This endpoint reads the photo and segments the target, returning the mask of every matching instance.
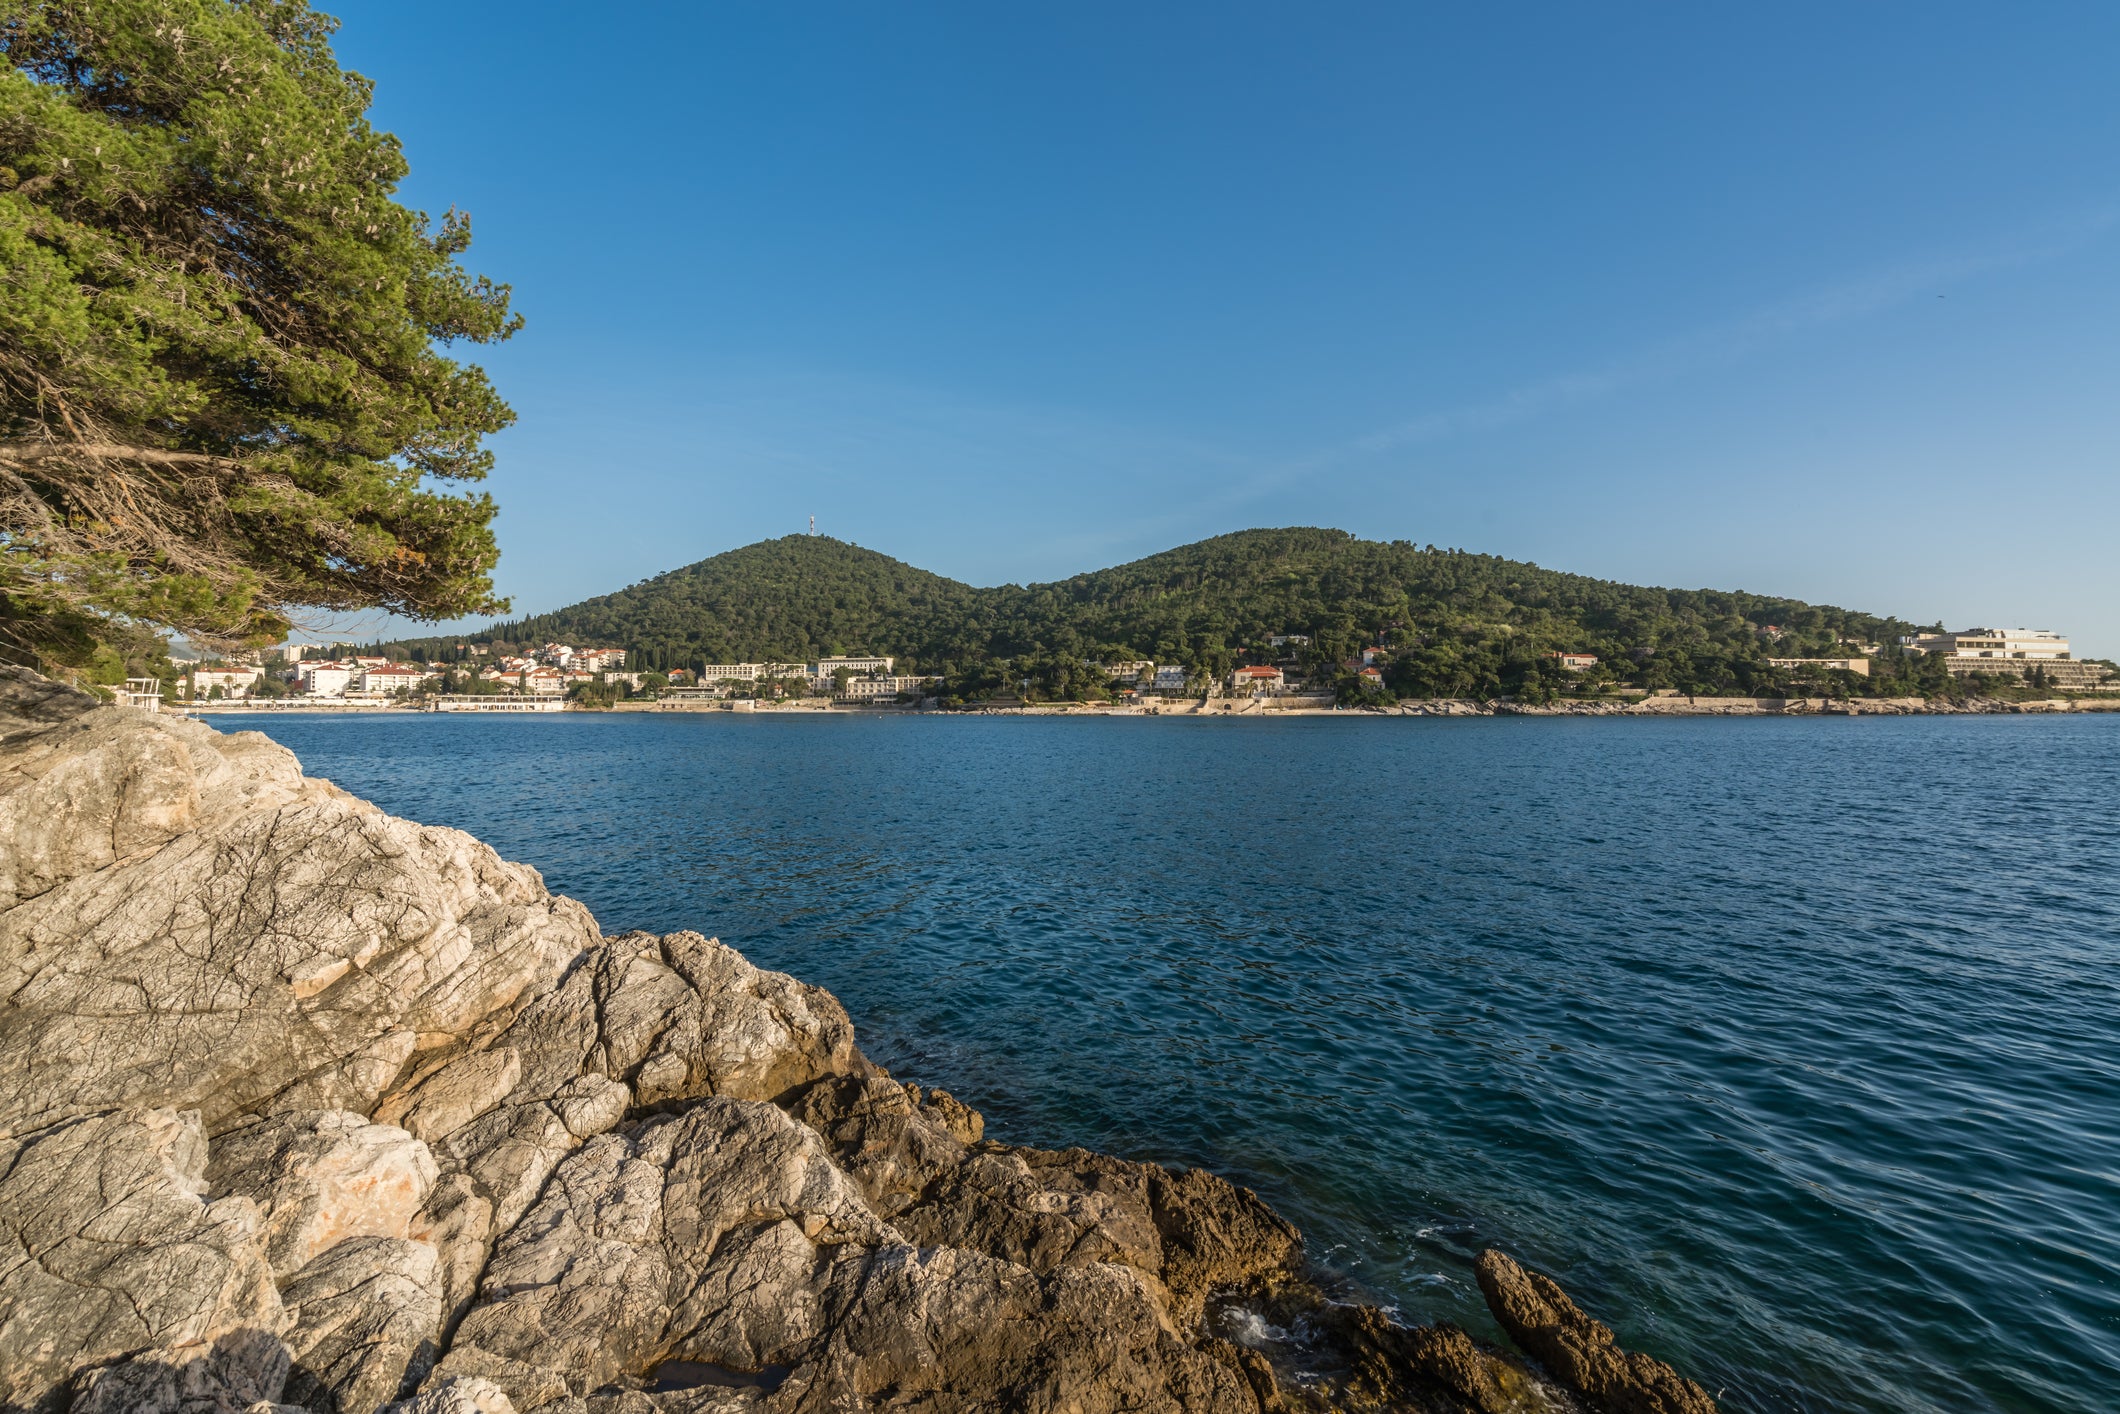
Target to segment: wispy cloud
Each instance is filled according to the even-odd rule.
[[[1310,479],[1327,476],[1403,448],[1440,444],[1518,424],[1735,362],[1815,331],[1850,323],[1958,288],[1989,274],[2061,258],[2103,238],[2120,225],[2120,205],[2027,231],[1983,249],[1923,257],[1853,276],[1587,367],[1529,381],[1486,398],[1417,414],[1400,422],[1348,436],[1295,456],[1264,458],[1192,439],[1163,438],[1083,420],[1072,412],[968,406],[906,391],[902,406],[921,409],[927,438],[948,426],[951,438],[982,440],[1000,464],[1020,463],[1023,447],[1048,443],[1065,444],[1077,467],[1188,469],[1181,492],[1096,526],[1039,538],[1037,559],[1049,567],[1061,563],[1104,564],[1114,555],[1152,552],[1173,540],[1246,525],[1245,507]]]
[[[1666,381],[1707,366],[1723,366],[1805,333],[1872,316],[1998,271],[2034,265],[2066,256],[2104,237],[2120,224],[2120,207],[2109,206],[2086,215],[2028,232],[1984,250],[1914,259],[1888,269],[1860,275],[1726,321],[1690,331],[1602,364],[1531,381],[1488,398],[1416,415],[1407,420],[1341,440],[1261,472],[1231,492],[1233,498],[1250,500],[1327,469],[1403,447],[1437,443],[1528,421],[1564,409]]]

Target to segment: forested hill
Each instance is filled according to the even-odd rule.
[[[469,640],[622,646],[647,669],[870,652],[892,653],[917,670],[964,676],[1033,675],[1062,691],[1083,660],[1150,659],[1221,671],[1239,661],[1267,661],[1269,636],[1301,633],[1315,638],[1314,659],[1333,660],[1380,641],[1391,649],[1391,685],[1410,695],[1462,695],[1511,690],[1555,669],[1544,656],[1558,649],[1598,654],[1602,673],[1650,685],[1705,690],[1772,686],[1768,657],[1843,656],[1842,642],[1890,644],[1917,624],[1747,592],[1646,588],[1593,579],[1487,555],[1356,538],[1342,531],[1294,527],[1224,535],[1119,566],[1045,584],[975,588],[828,537],[794,536],[744,547],[559,611],[496,625]],[[449,640],[406,640],[406,648],[444,656]]]
[[[976,613],[982,591],[830,537],[796,535],[745,546],[551,613],[495,625],[470,641],[559,642],[627,648],[644,668],[665,669],[748,661],[811,661],[821,656],[853,652],[908,653],[908,645],[928,624],[957,622]]]

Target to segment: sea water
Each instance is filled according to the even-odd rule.
[[[593,908],[605,931],[700,929],[839,995],[869,1053],[902,1078],[945,1087],[986,1114],[991,1137],[1209,1167],[1255,1188],[1300,1226],[1327,1278],[1416,1319],[1448,1318],[1497,1339],[1471,1276],[1470,1259],[1491,1243],[1552,1274],[1626,1343],[1674,1362],[1738,1411],[2112,1411],[2120,1393],[2120,716],[1722,720],[1316,719],[1285,722],[718,714],[221,718],[223,728],[262,726],[318,773],[402,816],[470,830]]]

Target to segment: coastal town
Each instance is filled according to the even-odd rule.
[[[195,710],[399,709],[444,712],[548,712],[577,709],[927,708],[968,705],[991,710],[1024,710],[1040,705],[1029,691],[991,693],[974,703],[944,702],[942,677],[901,671],[894,655],[841,655],[806,661],[730,662],[656,671],[629,664],[627,649],[551,642],[533,647],[455,643],[446,662],[412,661],[401,650],[331,651],[290,643],[269,653],[188,663],[175,681],[130,680],[120,695],[136,704]],[[1320,665],[1308,634],[1270,635],[1258,656],[1277,661],[1240,663],[1227,671],[1144,659],[1084,662],[1084,675],[1105,684],[1099,700],[1061,705],[1146,714],[1331,710],[1350,705],[1386,710],[1395,700],[1388,683],[1393,650],[1379,644]],[[2120,693],[2120,676],[2107,663],[2075,659],[2068,638],[2049,630],[1980,628],[1902,636],[1894,651],[1937,661],[1950,678],[1993,689],[2036,688],[2063,694]],[[1545,655],[1557,672],[1596,688],[1563,696],[1654,707],[1684,695],[1669,688],[1613,693],[1598,654],[1554,649]],[[1846,643],[1843,656],[1769,657],[1768,663],[1808,682],[1828,683],[1838,673],[1866,679],[1881,645]],[[1777,626],[1765,625],[1761,633],[1770,643],[1781,637]]]

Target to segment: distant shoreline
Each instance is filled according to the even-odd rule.
[[[566,708],[568,712],[653,713],[755,715],[977,716],[1218,720],[1269,720],[1289,718],[1490,717],[1624,717],[1629,718],[1952,715],[2040,715],[2120,712],[2120,695],[2104,698],[2057,698],[2020,701],[1973,699],[1962,703],[1916,698],[1850,699],[1680,696],[1618,701],[1571,700],[1542,705],[1462,699],[1406,699],[1394,707],[1342,708],[1319,704],[1279,706],[1271,699],[1188,701],[1153,707],[1079,703],[1016,705],[946,709],[803,701],[772,703],[631,701],[606,709]],[[533,712],[443,713],[401,704],[327,702],[292,704],[278,698],[271,707],[244,703],[184,704],[163,709],[184,715],[243,717],[376,715],[493,716],[550,716]]]

